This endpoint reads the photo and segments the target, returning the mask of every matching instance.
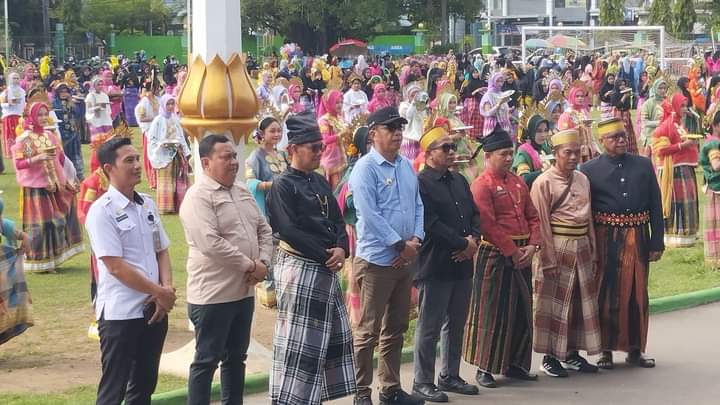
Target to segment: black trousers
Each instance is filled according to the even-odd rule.
[[[226,405],[243,404],[243,399],[247,352],[249,346],[252,319],[254,311],[254,297],[249,297],[241,300],[228,303],[201,305],[188,304],[188,314],[195,328],[196,350],[194,360],[190,367],[188,386],[188,405],[206,405],[210,404],[211,385],[214,373],[221,361],[221,404]]]
[[[102,376],[98,387],[96,405],[119,405],[124,400],[126,405],[151,405],[151,396],[156,388],[160,359],[168,327],[167,315],[162,321],[152,325],[148,325],[146,319],[118,320],[105,320],[101,318],[98,322],[100,340],[102,371]]]

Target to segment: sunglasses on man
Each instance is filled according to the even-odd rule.
[[[622,132],[619,132],[614,134],[605,136],[602,138],[617,142],[618,141],[621,139],[627,139],[627,137],[626,133]]]
[[[448,153],[452,150],[453,151],[457,151],[457,145],[454,143],[444,143],[432,149],[442,149],[444,153]]]

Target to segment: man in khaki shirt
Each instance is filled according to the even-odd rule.
[[[209,135],[200,142],[199,149],[204,175],[188,190],[179,213],[189,248],[187,266],[187,292],[188,314],[195,327],[196,349],[194,360],[190,367],[188,404],[209,404],[212,378],[221,360],[222,403],[242,403],[246,353],[249,345],[251,324],[254,308],[253,286],[265,278],[272,251],[272,231],[245,185],[234,183],[239,165],[233,144],[223,135]]]

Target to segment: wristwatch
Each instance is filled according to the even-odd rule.
[[[404,249],[406,245],[406,241],[402,240],[400,240],[393,245],[393,248],[398,252],[402,252]]]
[[[539,245],[534,245],[535,249],[535,252],[539,252],[541,250],[541,246]]]

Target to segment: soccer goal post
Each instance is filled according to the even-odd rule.
[[[523,62],[526,62],[529,52],[534,52],[538,49],[561,49],[573,51],[576,55],[599,52],[604,54],[615,51],[624,51],[643,50],[655,53],[660,67],[665,69],[666,39],[665,27],[658,26],[525,26],[521,26],[521,45]]]

